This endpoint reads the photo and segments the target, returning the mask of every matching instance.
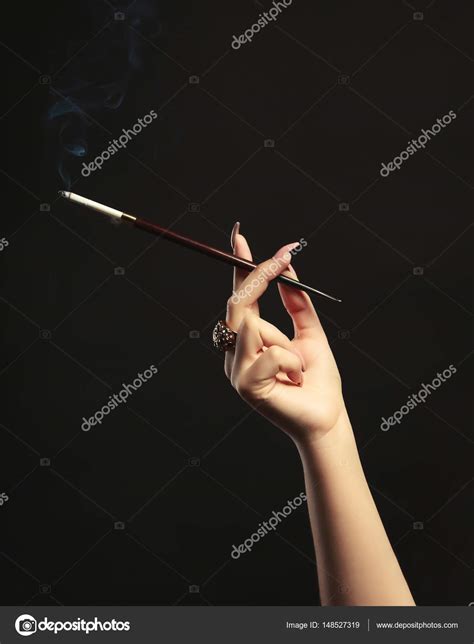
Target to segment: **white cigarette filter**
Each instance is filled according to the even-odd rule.
[[[89,208],[116,218],[122,218],[123,212],[100,203],[68,191],[60,191],[61,196],[74,202],[80,204]]]

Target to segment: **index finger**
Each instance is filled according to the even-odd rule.
[[[240,222],[236,222],[231,234],[231,244],[234,255],[249,261],[253,261],[252,254],[246,239],[240,232]],[[237,267],[235,267],[233,271],[233,294],[238,293],[239,290],[242,284],[248,275],[248,271]],[[250,308],[257,316],[259,312],[258,303],[256,303]]]
[[[274,279],[287,268],[291,260],[291,256],[290,251],[299,244],[294,242],[283,247],[270,259],[258,265],[246,278],[241,284],[239,290],[229,299],[229,308],[234,314],[239,312],[241,318],[246,307],[250,307],[255,304],[268,287],[269,282]],[[241,319],[238,320],[240,325]]]

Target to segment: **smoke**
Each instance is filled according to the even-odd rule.
[[[104,114],[112,110],[119,110],[134,81],[144,69],[150,45],[143,38],[153,41],[159,36],[160,30],[156,5],[150,0],[136,0],[125,7],[105,15],[97,13],[97,3],[93,0],[84,1],[88,17],[98,35],[82,48],[52,79],[52,91],[53,101],[46,114],[46,123],[49,143],[53,146],[54,156],[57,160],[57,170],[66,189],[71,187],[71,176],[78,164],[78,160],[87,155],[89,148],[93,143],[91,130],[94,120],[104,123]]]

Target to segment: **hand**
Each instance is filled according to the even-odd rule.
[[[290,339],[273,325],[259,317],[258,300],[268,287],[269,282],[281,273],[297,279],[296,273],[290,265],[291,255],[289,251],[299,244],[284,246],[272,259],[259,265],[250,274],[240,269],[234,269],[233,295],[228,300],[227,325],[238,334],[235,350],[226,351],[225,373],[242,398],[273,423],[291,436],[297,444],[319,441],[327,436],[345,413],[339,373],[325,334],[309,296],[304,292],[278,284],[281,299],[294,324],[294,338]],[[252,256],[246,240],[239,232],[239,227],[237,223],[232,235],[233,254],[252,261]]]
[[[241,396],[261,414],[290,435],[298,448],[304,469],[307,500],[316,552],[321,602],[326,605],[414,605],[414,601],[386,534],[364,474],[353,433],[343,400],[339,373],[324,332],[308,295],[301,291],[278,284],[282,301],[293,321],[295,337],[291,340],[273,325],[259,317],[258,300],[268,286],[269,281],[281,273],[297,279],[290,265],[291,257],[290,251],[296,244],[283,247],[273,258],[259,265],[251,274],[237,269],[234,274],[234,295],[228,300],[227,325],[237,333],[236,348],[226,352],[225,372]],[[252,260],[248,244],[235,226],[232,234],[234,254]]]

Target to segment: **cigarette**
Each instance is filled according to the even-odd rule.
[[[124,220],[132,224],[136,227],[180,245],[225,263],[251,272],[258,266],[254,263],[203,243],[177,233],[141,218],[137,217],[68,191],[60,191],[59,195],[65,199],[95,211],[120,220]],[[318,295],[337,302],[343,301],[315,288],[283,275],[277,275],[276,281],[305,292]]]

